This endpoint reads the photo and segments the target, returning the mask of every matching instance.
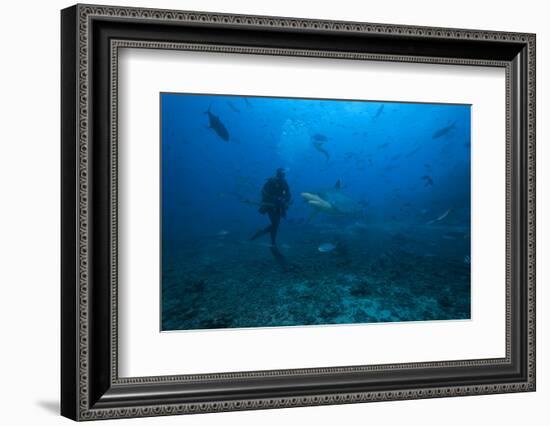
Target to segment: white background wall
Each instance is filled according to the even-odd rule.
[[[0,390],[1,422],[6,425],[23,424],[34,425],[69,424],[68,420],[58,416],[59,392],[59,203],[59,62],[59,9],[69,6],[70,2],[54,0],[46,2],[32,1],[11,2],[2,4],[0,67],[0,220]],[[212,0],[106,1],[102,4],[111,4],[182,9],[436,26],[533,32],[537,33],[538,177],[537,181],[538,307],[538,391],[534,393],[290,409],[147,419],[119,420],[120,424],[165,424],[212,425],[347,424],[469,425],[483,422],[503,425],[532,424],[548,424],[550,396],[549,340],[550,324],[548,292],[550,241],[548,220],[550,205],[550,169],[545,167],[550,159],[550,150],[546,144],[549,128],[546,118],[550,113],[548,86],[550,71],[550,34],[544,2],[539,0],[511,1],[507,0],[446,2],[425,0],[373,1],[265,0]]]

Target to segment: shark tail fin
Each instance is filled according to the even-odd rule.
[[[203,112],[205,113],[203,114],[210,114],[211,108],[211,104],[209,104],[209,106],[207,110]]]
[[[334,189],[339,189],[337,190],[341,189],[341,181],[342,180],[338,179],[335,184],[334,187]]]

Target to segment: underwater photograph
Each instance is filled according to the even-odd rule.
[[[161,203],[161,331],[357,324],[414,321],[467,320],[471,317],[470,258],[471,200],[471,104],[450,104],[173,93],[160,93]]]

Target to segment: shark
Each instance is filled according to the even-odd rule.
[[[454,129],[455,129],[455,126],[456,122],[452,122],[454,123],[448,124],[448,125],[438,129],[432,135],[432,139],[436,139],[448,134],[448,133]]]
[[[451,213],[452,209],[453,208],[450,208],[436,218],[427,222],[427,225],[430,225],[443,220]]]
[[[230,137],[227,129],[223,123],[220,118],[211,112],[211,106],[209,106],[208,110],[204,113],[208,115],[209,123],[208,128],[213,130],[220,138],[226,142],[228,142]]]
[[[334,216],[344,216],[355,217],[363,215],[363,209],[361,205],[350,197],[342,192],[341,183],[339,179],[332,188],[315,192],[302,192],[300,195],[313,210],[309,218],[309,221],[318,214],[321,213]]]
[[[312,136],[312,143],[315,149],[325,156],[327,163],[330,161],[330,155],[328,151],[323,147],[324,143],[328,141],[328,139],[325,135],[321,134],[316,134]]]

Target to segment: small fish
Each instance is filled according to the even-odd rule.
[[[472,264],[471,263],[471,260],[470,255],[466,255],[464,258],[464,263],[468,265]]]
[[[336,245],[332,243],[323,243],[318,247],[318,251],[322,253],[325,253],[333,251],[336,247]]]
[[[229,231],[225,230],[220,230],[217,234],[218,237],[224,237],[228,235],[229,235]]]
[[[229,141],[229,133],[225,126],[219,118],[219,117],[211,113],[211,106],[209,106],[208,110],[204,113],[208,115],[209,123],[208,127],[214,131],[221,139],[227,142]]]
[[[383,103],[378,109],[374,117],[376,119],[380,117],[383,112],[385,106]]]
[[[389,142],[386,142],[377,146],[377,149],[384,149],[388,147],[389,146]]]
[[[430,177],[432,176],[425,175],[420,178],[425,181],[425,186],[433,186],[434,183],[432,178]]]
[[[230,109],[235,112],[238,113],[240,113],[240,111],[232,102],[228,101],[229,102],[226,102]]]
[[[449,209],[447,210],[436,219],[436,221],[440,221],[446,218],[451,211],[451,209]]]
[[[435,219],[432,220],[427,223],[428,225],[432,224],[436,222],[438,222],[444,219],[448,216],[452,209],[449,209],[445,211],[445,212]]]
[[[451,123],[453,124],[448,125],[437,130],[432,134],[432,139],[436,139],[441,137],[447,134],[452,130],[455,128],[455,124],[456,122]]]

